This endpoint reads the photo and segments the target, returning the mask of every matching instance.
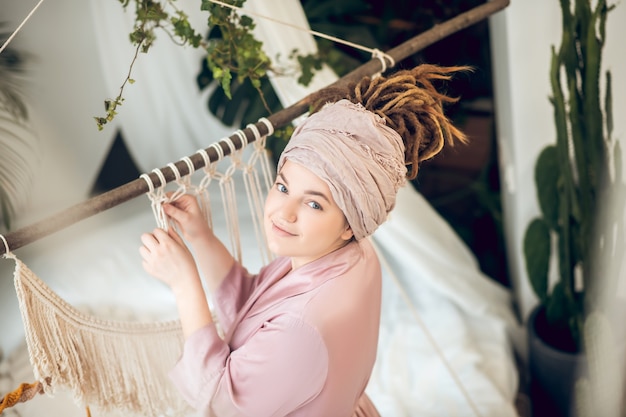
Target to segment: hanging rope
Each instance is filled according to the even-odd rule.
[[[9,37],[0,48],[0,54],[1,54],[17,34],[22,28],[25,24],[32,16],[43,2],[45,0],[40,0],[36,5],[25,18],[21,23]]]
[[[14,250],[94,215],[144,194],[149,191],[147,181],[139,178],[128,183],[78,204],[33,224],[24,227],[6,235],[6,240]],[[474,8],[438,25],[386,52],[387,56],[398,62],[433,44],[449,35],[478,22],[507,7],[511,0],[492,0]],[[298,117],[307,112],[311,96],[307,96],[295,104],[267,117],[268,121],[276,128],[284,127]],[[330,88],[346,85],[359,80],[366,76],[371,76],[383,71],[382,59],[374,58],[328,86]],[[195,169],[199,169],[205,166],[205,162],[201,154],[197,153],[189,157]],[[184,161],[179,161],[175,165],[183,176],[189,173],[189,168]],[[170,167],[161,170],[167,182],[175,180],[175,176]],[[265,122],[257,122],[254,126],[265,136],[269,131]],[[249,127],[243,130],[249,143],[255,141],[254,133]],[[218,156],[214,148],[206,148],[210,161],[216,161]],[[230,138],[238,148],[242,145],[240,138],[234,134]],[[148,175],[154,184],[159,179],[152,173]],[[222,148],[224,155],[230,154],[230,149]],[[4,248],[0,248],[0,255],[5,253]]]
[[[385,72],[387,68],[387,62],[389,62],[389,67],[393,67],[395,64],[395,60],[390,56],[375,48],[371,48],[316,31],[279,20],[269,16],[264,15],[229,4],[223,2],[218,0],[208,0],[212,3],[240,12],[263,19],[304,32],[311,34],[311,35],[325,39],[357,49],[371,53],[373,58],[379,59],[381,62],[382,68],[381,72]]]
[[[382,265],[387,272],[398,289],[401,297],[409,309],[416,322],[427,338],[437,355],[440,359],[446,370],[453,380],[476,417],[482,416],[476,404],[471,397],[457,374],[454,370],[432,334],[420,316],[406,291],[402,285],[399,279],[381,252],[374,240],[370,238],[369,240],[374,248]]]

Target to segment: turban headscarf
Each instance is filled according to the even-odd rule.
[[[363,106],[344,99],[334,103],[325,105],[321,110],[313,114],[297,127],[281,155],[277,168],[279,171],[287,159],[308,169],[327,183],[333,198],[346,217],[354,236],[358,240],[370,235],[384,222],[395,205],[397,191],[405,182],[407,172],[404,156],[404,146],[401,136],[387,125],[383,118],[367,110]]]

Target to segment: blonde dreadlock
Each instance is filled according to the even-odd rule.
[[[402,137],[405,147],[405,162],[408,168],[407,178],[414,179],[417,174],[419,163],[438,154],[446,143],[452,146],[458,141],[467,142],[466,135],[455,127],[443,112],[443,105],[457,102],[459,98],[450,97],[437,91],[433,84],[434,81],[448,81],[455,72],[471,70],[466,66],[444,67],[427,64],[422,64],[412,69],[399,71],[388,77],[364,78],[357,83],[352,83],[343,88],[330,88],[322,90],[312,97],[311,114],[317,111],[327,103],[347,99],[354,103],[360,103],[368,110],[384,118],[388,126],[392,128]]]

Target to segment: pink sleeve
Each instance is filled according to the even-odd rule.
[[[321,337],[314,328],[297,318],[285,316],[280,316],[270,322],[266,322],[246,344],[231,353],[227,344],[218,337],[213,324],[199,330],[186,341],[182,357],[170,375],[184,397],[189,404],[204,415],[233,416],[252,416],[258,417],[288,414],[316,397],[324,386],[328,367],[328,353]]]
[[[225,333],[229,330],[239,311],[249,297],[255,285],[255,277],[247,272],[243,266],[236,261],[233,266],[218,288],[212,295],[214,301],[215,311],[219,321],[219,324]]]

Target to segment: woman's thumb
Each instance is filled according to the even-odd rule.
[[[168,215],[171,218],[175,220],[179,220],[181,214],[181,210],[172,204],[166,203],[164,204],[163,205],[163,210],[167,216]]]

